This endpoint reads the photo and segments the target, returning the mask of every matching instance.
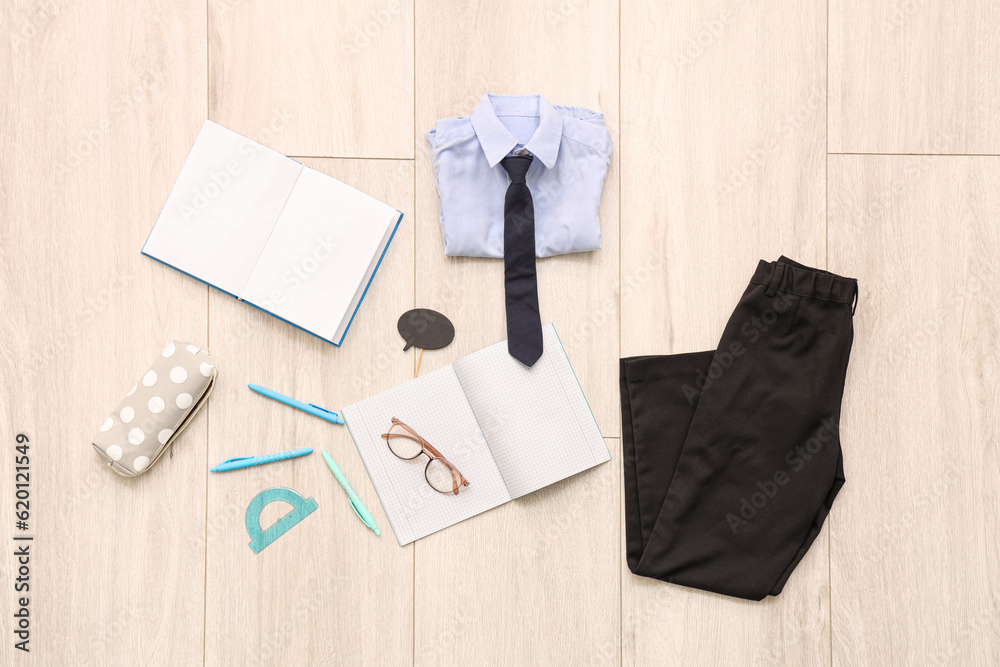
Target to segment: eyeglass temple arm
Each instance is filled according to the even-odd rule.
[[[424,444],[421,438],[405,434],[399,433],[386,433],[381,435],[382,438],[387,440],[387,441],[391,438],[404,438],[409,439],[422,445]]]

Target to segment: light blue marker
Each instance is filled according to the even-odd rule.
[[[360,519],[379,537],[380,532],[373,518],[344,476],[342,472],[332,458],[325,450],[320,450],[328,466],[335,477],[347,494],[353,509]]]
[[[303,448],[257,457],[251,457],[251,456],[231,458],[211,468],[210,472],[222,472],[270,463],[302,456],[312,453],[313,448]]]
[[[326,420],[332,423],[343,425],[346,422],[334,412],[313,404],[307,404],[255,384],[249,384],[248,387],[255,392],[289,406]]]

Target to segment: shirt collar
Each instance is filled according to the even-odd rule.
[[[517,96],[509,95],[492,95],[488,93],[483,96],[471,117],[472,124],[491,169],[519,143],[499,119],[499,115],[516,115],[537,116],[540,124],[525,146],[526,150],[541,160],[545,167],[551,169],[555,164],[562,135],[562,116],[547,100],[540,95]]]

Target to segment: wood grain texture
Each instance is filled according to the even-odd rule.
[[[858,278],[862,287],[842,428],[848,480],[832,516],[833,658],[836,665],[877,663],[986,665],[1000,662],[1000,645],[996,625],[1000,587],[997,527],[1000,520],[1000,463],[998,456],[1000,362],[1000,235],[995,221],[1000,212],[1000,158],[893,156],[830,156],[830,267]]]
[[[701,3],[622,2],[622,185],[622,356],[692,352],[713,348],[759,260],[786,254],[808,265],[824,265],[825,73],[825,6],[815,2],[781,5],[719,0]],[[754,604],[632,576],[622,559],[622,664],[822,664],[829,661],[828,532],[824,530],[796,569],[780,597]]]
[[[620,461],[618,439],[605,440],[614,460],[514,501],[414,543],[416,605],[414,663],[418,665],[486,664],[491,665],[547,665],[556,664],[619,665],[618,529]]]
[[[290,156],[413,158],[413,0],[366,0],[350,2],[325,2],[321,0],[295,0],[278,5],[262,0],[208,0],[210,36],[210,118],[225,126]]]
[[[931,2],[927,0],[830,0],[829,52],[830,64],[829,151],[838,152],[958,154],[1000,154],[1000,34],[996,31],[1000,18],[1000,5],[990,0],[960,0],[953,2]]]
[[[0,664],[195,664],[203,659],[204,551],[194,540],[204,526],[207,418],[197,419],[146,477],[122,479],[102,465],[90,444],[101,423],[172,338],[204,342],[207,328],[207,290],[140,256],[139,250],[205,117],[204,4],[183,0],[178,2],[71,4],[5,3],[2,11],[5,54],[0,59],[5,102],[0,112],[4,148],[0,153],[0,322],[2,468],[3,616]],[[17,535],[34,535],[30,568],[31,653],[14,651],[12,629],[15,571],[13,532],[14,435],[23,431],[30,435],[30,527]]]
[[[262,454],[302,447],[314,447],[314,454],[286,463],[209,476],[206,665],[339,664],[394,665],[409,663],[412,653],[413,581],[412,549],[398,546],[346,428],[334,425],[253,394],[245,386],[252,382],[335,410],[412,378],[413,351],[404,352],[394,322],[413,302],[413,224],[405,217],[340,349],[216,291],[211,298],[211,338],[221,375],[210,427],[209,459],[215,463],[237,455]],[[404,211],[413,211],[413,161],[310,159],[303,162]],[[316,500],[320,508],[256,556],[249,548],[244,516],[250,500],[264,488],[287,487]],[[384,532],[379,538],[360,522],[318,451],[328,450]],[[265,527],[287,512],[287,505],[267,506],[260,523]]]
[[[582,106],[603,112],[617,149],[605,185],[601,210],[602,250],[552,258],[538,262],[539,297],[543,323],[554,322],[605,437],[621,432],[617,409],[618,307],[618,127],[617,7],[615,3],[512,2],[499,11],[493,3],[452,1],[418,2],[416,9],[417,132],[416,145],[417,191],[416,304],[441,310],[456,324],[456,340],[447,349],[423,355],[423,370],[440,367],[467,353],[505,339],[502,261],[445,257],[438,215],[438,199],[424,134],[440,118],[470,114],[484,93],[541,94],[552,103]],[[416,618],[414,655],[416,664],[618,664],[618,505],[616,464],[607,464],[418,542],[415,547]]]
[[[0,312],[0,475],[13,477],[15,433],[31,436],[32,653],[15,652],[10,632],[15,599],[11,484],[0,495],[1,665],[322,665],[995,664],[1000,662],[1000,489],[998,483],[1000,276],[1000,157],[826,156],[828,152],[1000,153],[998,6],[986,0],[765,3],[754,0],[655,2],[384,0],[353,2],[221,0],[140,3],[12,0],[0,6]],[[502,261],[444,258],[433,173],[423,134],[440,118],[468,114],[485,92],[530,93],[603,111],[616,147],[601,207],[603,250],[539,262],[542,319],[555,323],[613,456],[611,462],[399,549],[347,431],[263,399],[244,386],[256,382],[336,409],[412,378],[417,353],[402,351],[395,319],[414,305],[440,309],[457,324],[454,344],[423,356],[421,374],[505,338]],[[624,566],[618,356],[686,352],[713,347],[757,260],[782,255],[859,278],[862,290],[842,421],[847,481],[823,531],[778,598],[749,603],[636,577]],[[406,215],[342,348],[335,348],[154,262],[138,253],[206,116],[294,157],[303,161],[401,209]],[[148,475],[128,481],[103,468],[88,443],[104,417],[171,338],[210,345],[221,375],[207,408]],[[250,551],[243,518],[251,497],[271,486],[286,486],[318,501],[319,509],[258,555]],[[334,456],[384,531],[378,538],[362,526],[317,452],[308,458],[229,474],[208,474],[207,467],[233,455],[299,447],[325,448]],[[271,505],[265,525],[286,511]]]

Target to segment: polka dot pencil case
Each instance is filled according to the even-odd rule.
[[[148,470],[170,446],[208,399],[214,385],[217,372],[208,351],[189,343],[174,341],[167,346],[138,383],[136,383],[101,426],[93,441],[93,447],[113,471],[121,475],[132,477]]]

